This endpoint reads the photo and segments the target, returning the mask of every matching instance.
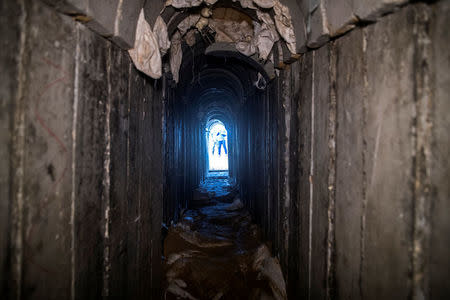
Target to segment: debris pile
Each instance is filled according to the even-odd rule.
[[[162,57],[170,50],[170,70],[176,83],[179,79],[179,71],[182,59],[182,41],[191,47],[196,43],[195,34],[208,35],[210,41],[210,32],[214,33],[211,42],[224,42],[231,43],[241,53],[247,56],[256,55],[262,63],[269,59],[273,64],[273,52],[274,44],[281,39],[292,54],[296,55],[296,42],[292,20],[288,7],[284,5],[278,0],[232,0],[239,3],[242,8],[256,11],[257,19],[252,21],[248,16],[233,9],[228,9],[226,16],[220,14],[225,8],[215,8],[216,0],[167,0],[165,7],[170,7],[180,11],[202,6],[200,13],[193,11],[177,24],[175,31],[169,37],[168,26],[161,16],[157,18],[153,28],[146,22],[143,9],[138,20],[134,49],[129,50],[131,58],[138,69],[153,78],[160,78],[162,74]]]
[[[257,226],[251,222],[251,218],[239,198],[235,197],[233,203],[227,203],[216,201],[215,204],[185,211],[180,222],[170,228],[164,243],[165,291],[165,299],[287,299],[286,294],[285,282],[277,259],[271,256],[270,250],[261,240],[261,235]]]

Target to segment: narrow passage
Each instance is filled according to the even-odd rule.
[[[278,260],[272,256],[268,247],[261,240],[261,235],[258,226],[252,223],[250,215],[244,208],[230,179],[217,177],[209,177],[195,192],[195,208],[185,211],[180,219],[179,223],[170,228],[164,244],[164,263],[166,284],[165,299],[286,299],[286,292],[285,283]]]

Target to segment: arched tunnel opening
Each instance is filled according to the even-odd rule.
[[[244,0],[82,0],[4,0],[0,2],[0,100],[0,276],[0,299],[449,299],[450,205],[449,119],[450,71],[450,1]]]
[[[222,171],[227,175],[229,169],[228,162],[228,136],[227,131],[224,125],[219,119],[214,119],[209,121],[205,129],[205,135],[207,148],[208,162],[207,166],[208,174],[207,176],[213,176],[212,173]]]
[[[185,162],[181,164],[183,176],[172,179],[168,178],[167,186],[182,185],[180,195],[168,194],[165,202],[167,206],[181,198],[186,202],[186,208],[176,220],[172,211],[167,210],[166,219],[176,223],[168,228],[164,243],[163,251],[165,259],[167,295],[178,295],[179,288],[190,295],[202,298],[222,297],[240,299],[266,296],[283,298],[287,297],[283,275],[278,261],[272,257],[270,250],[263,242],[259,228],[251,222],[251,216],[244,208],[244,203],[253,203],[249,199],[257,202],[263,191],[257,184],[263,184],[265,146],[263,131],[266,127],[263,116],[264,106],[270,99],[267,83],[271,81],[262,61],[246,56],[227,44],[213,43],[206,37],[211,31],[195,31],[195,44],[188,45],[188,41],[182,42],[183,56],[179,72],[178,82],[167,100],[174,111],[165,122],[181,125],[169,127],[182,129],[182,146],[173,150],[185,154]],[[234,16],[236,24],[249,26],[249,16],[232,8],[221,8],[224,14]],[[172,261],[174,257],[182,256],[190,252],[190,259],[177,263]],[[173,142],[168,140],[165,146],[170,148]],[[199,235],[194,239],[185,238],[192,235]],[[178,189],[172,189],[167,193],[173,193]],[[203,251],[193,252],[200,247]],[[176,137],[179,133],[169,135]],[[263,261],[267,264],[264,268]]]

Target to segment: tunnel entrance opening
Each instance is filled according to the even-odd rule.
[[[216,177],[217,176],[223,176],[227,177],[229,168],[228,159],[228,134],[227,130],[225,126],[221,121],[216,119],[209,122],[206,128],[206,141],[208,157],[208,175]]]

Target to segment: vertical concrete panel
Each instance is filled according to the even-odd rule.
[[[278,116],[279,127],[278,130],[280,158],[279,164],[280,168],[279,170],[280,182],[279,191],[280,199],[278,204],[280,213],[279,219],[280,221],[280,229],[277,235],[280,240],[280,263],[286,271],[288,263],[288,253],[289,221],[291,197],[290,184],[291,183],[290,176],[291,176],[290,172],[291,166],[290,162],[291,156],[290,150],[291,134],[291,105],[292,99],[291,88],[292,74],[290,70],[286,70],[281,77],[281,86],[279,98],[280,104],[280,112]],[[252,159],[251,152],[249,153],[250,170],[255,170],[255,166],[253,164],[254,159]],[[254,105],[250,107],[249,111],[255,111]],[[257,123],[255,122],[250,128],[255,128]],[[254,146],[254,140],[249,143]],[[250,190],[255,191],[255,185]],[[252,116],[251,120],[254,120],[256,116]],[[254,136],[254,134],[250,134],[250,138]],[[250,178],[255,178],[253,174]]]
[[[343,34],[354,27],[353,22],[354,24],[357,20],[353,13],[353,0],[324,0],[324,4],[326,9],[326,13],[328,25],[330,32],[330,36],[335,36]]]
[[[0,1],[0,35],[2,38],[0,41],[0,69],[4,71],[0,73],[0,160],[2,163],[0,170],[0,298],[6,299],[8,290],[12,288],[9,260],[10,244],[11,198],[12,200],[11,189],[12,173],[11,164],[12,154],[13,112],[16,105],[14,100],[17,94],[18,80],[18,64],[17,57],[19,53],[20,29],[19,16],[21,16],[19,4],[15,1]]]
[[[129,171],[128,184],[128,242],[127,251],[128,255],[127,266],[128,279],[127,292],[127,297],[138,297],[139,293],[140,280],[139,271],[140,250],[139,241],[140,236],[139,231],[141,226],[140,203],[139,185],[141,181],[140,177],[141,165],[140,147],[142,136],[140,136],[140,119],[143,117],[138,113],[142,111],[142,97],[143,82],[137,70],[132,65],[130,75],[130,90],[129,111],[130,117],[129,140],[129,154],[128,167]]]
[[[360,289],[361,227],[364,183],[363,179],[364,123],[364,79],[365,73],[363,46],[363,33],[362,29],[357,29],[336,41],[337,60],[336,73],[337,130],[336,145],[336,175],[335,235],[336,243],[336,285],[337,299],[356,299],[361,297]]]
[[[27,36],[26,51],[30,58],[25,66],[28,80],[24,88],[25,114],[25,135],[24,194],[24,231],[22,299],[58,299],[70,297],[71,275],[71,193],[72,189],[71,169],[72,153],[73,95],[75,43],[75,24],[70,18],[62,16],[39,2],[27,2],[30,30]]]
[[[299,122],[297,113],[298,109],[300,93],[299,81],[300,65],[298,61],[290,65],[292,74],[291,79],[292,79],[291,88],[291,126],[290,149],[290,161],[295,163],[291,164],[289,180],[290,182],[290,187],[291,201],[289,209],[289,236],[287,256],[287,266],[283,266],[285,271],[288,288],[288,294],[294,297],[299,279],[299,242],[300,238],[299,233],[299,226],[300,218],[297,195],[298,195],[298,178],[299,178],[297,165],[298,159],[298,153],[299,137],[298,133],[299,127]]]
[[[124,298],[126,296],[127,268],[127,245],[128,221],[127,214],[128,210],[127,205],[127,161],[129,118],[128,108],[129,104],[128,89],[128,84],[130,61],[125,51],[113,46],[111,50],[110,80],[111,90],[110,94],[111,108],[110,124],[111,140],[111,161],[110,176],[111,180],[110,203],[110,259],[111,265],[109,285],[109,293],[111,296]]]
[[[411,285],[410,277],[411,267],[412,212],[413,206],[412,184],[413,154],[414,145],[412,135],[412,129],[414,114],[414,101],[413,68],[414,44],[412,27],[414,19],[413,9],[408,7],[393,15],[387,16],[374,25],[364,29],[368,38],[367,47],[367,146],[365,173],[367,174],[367,205],[365,209],[364,255],[362,270],[362,294],[365,299],[381,299],[385,298],[406,299],[410,293]]]
[[[114,21],[114,37],[111,39],[120,46],[126,49],[134,47],[135,38],[137,23],[140,12],[144,5],[145,0],[128,0],[125,2],[119,1],[115,15],[113,19]],[[153,23],[151,26],[153,27]]]
[[[386,14],[395,11],[395,8],[408,2],[410,0],[385,0],[381,1],[377,0],[353,0],[353,7],[355,15],[360,19],[366,21],[374,21]]]
[[[314,168],[312,179],[313,188],[312,211],[311,262],[310,295],[311,299],[326,299],[327,293],[326,287],[327,275],[328,232],[328,217],[329,195],[328,183],[330,156],[329,144],[330,108],[330,46],[326,45],[314,52],[314,62],[313,66],[314,80],[314,134],[312,138],[314,153],[313,158]]]
[[[153,170],[152,161],[152,147],[150,141],[153,141],[153,130],[151,130],[149,124],[152,118],[150,113],[151,107],[152,88],[147,80],[140,74],[139,78],[141,89],[137,101],[139,101],[138,122],[139,122],[138,129],[138,158],[139,164],[137,167],[139,170],[139,191],[138,195],[139,207],[139,228],[138,235],[139,245],[138,243],[139,262],[147,262],[139,264],[139,297],[144,298],[150,297],[151,283],[151,270],[152,266],[151,253],[152,232],[151,215],[152,201],[151,188],[152,184],[150,174]]]
[[[267,226],[268,236],[270,236],[273,243],[274,250],[276,250],[278,246],[278,242],[277,238],[279,213],[278,208],[278,138],[277,140],[278,127],[277,116],[278,108],[277,97],[279,80],[278,77],[270,87],[268,98],[269,106],[269,117],[268,121],[269,131],[270,172],[270,178],[267,195],[268,199],[268,210],[267,215],[268,221]],[[240,174],[243,179],[245,174],[246,169],[243,169]],[[241,159],[245,161],[244,158],[245,152],[241,151]],[[239,139],[241,145],[245,140]]]
[[[151,151],[150,156],[150,161],[151,171],[148,178],[143,184],[149,181],[151,182],[149,193],[149,200],[151,203],[149,218],[151,229],[150,233],[151,239],[151,250],[149,257],[152,263],[151,275],[152,283],[151,281],[152,296],[159,299],[161,297],[160,293],[162,269],[161,261],[162,253],[161,228],[162,228],[163,194],[163,152],[162,120],[163,106],[161,89],[159,85],[155,90],[153,87],[149,100],[149,109],[148,114],[150,119],[147,123],[146,129],[152,132],[152,135],[147,137],[146,143]],[[153,81],[149,79],[148,86],[150,88]],[[158,84],[162,83],[159,80]],[[148,284],[146,281],[144,284]]]
[[[312,52],[307,52],[300,61],[300,95],[297,113],[297,117],[299,121],[298,133],[299,139],[299,146],[298,151],[299,155],[299,159],[297,167],[299,171],[298,186],[298,192],[296,202],[299,208],[300,229],[299,230],[299,281],[297,286],[296,297],[308,297],[309,293],[309,249],[310,241],[309,237],[310,221],[310,182],[311,154],[311,145],[312,141],[311,132],[312,87],[313,56]]]
[[[104,214],[102,201],[104,189],[102,184],[103,180],[105,141],[105,128],[106,104],[108,100],[107,71],[107,48],[108,42],[89,30],[82,27],[80,31],[79,86],[79,101],[77,127],[76,179],[75,218],[75,257],[76,281],[75,286],[77,299],[98,299],[102,296],[103,278],[104,225],[103,218]]]
[[[450,55],[450,34],[448,28],[450,28],[450,1],[442,1],[434,5],[430,25],[430,36],[432,43],[432,62],[430,67],[433,79],[431,89],[433,97],[432,113],[433,117],[432,122],[431,166],[430,179],[432,187],[431,230],[429,261],[429,283],[430,299],[450,299],[450,287],[448,283],[450,276],[450,260],[449,256],[450,250],[450,219],[448,215],[450,208],[450,185],[448,184],[450,176],[450,147],[449,143],[450,121],[450,103],[449,99],[450,91]]]
[[[136,95],[139,104],[138,147],[137,161],[139,161],[139,194],[138,192],[139,210],[138,254],[139,260],[139,297],[150,297],[152,284],[152,270],[155,262],[152,259],[152,248],[153,242],[158,243],[153,239],[158,239],[160,232],[156,231],[157,236],[152,236],[155,231],[153,221],[159,221],[158,228],[161,226],[161,219],[153,220],[153,209],[158,207],[156,201],[160,202],[160,195],[154,193],[155,177],[160,177],[161,173],[160,168],[156,168],[157,163],[156,160],[161,161],[161,156],[160,151],[155,153],[156,145],[160,145],[160,139],[157,141],[155,132],[161,127],[153,128],[154,111],[153,92],[152,81],[146,78],[139,73],[139,90],[140,94]],[[156,174],[156,176],[151,175]]]

